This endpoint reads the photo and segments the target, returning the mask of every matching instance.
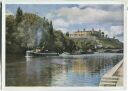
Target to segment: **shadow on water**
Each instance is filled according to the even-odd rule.
[[[95,55],[84,58],[73,59],[63,58],[57,58],[50,57],[45,58],[41,57],[33,58],[29,58],[25,59],[23,58],[18,59],[21,61],[17,62],[16,61],[13,63],[7,63],[6,68],[7,66],[6,73],[6,85],[9,86],[98,86],[101,78],[107,71],[119,62],[123,58],[122,54],[105,54],[101,55]]]

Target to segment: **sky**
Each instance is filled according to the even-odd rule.
[[[121,41],[123,41],[124,22],[124,6],[120,4],[34,4],[25,5],[27,4],[8,4],[10,5],[6,5],[6,13],[10,13],[15,15],[16,13],[17,8],[20,7],[23,11],[24,12],[35,13],[42,17],[44,17],[44,16],[48,19],[53,21],[53,25],[55,29],[60,30],[65,33],[68,32],[74,32],[78,30],[82,30],[84,27],[87,31],[92,29],[93,28],[97,30],[98,32],[99,28],[101,30],[110,37],[114,37],[114,36]]]

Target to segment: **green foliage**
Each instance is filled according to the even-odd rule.
[[[76,47],[75,42],[67,36],[65,35],[60,31],[54,31],[55,39],[55,46],[56,52],[60,53],[67,52],[73,53],[71,52],[75,51]]]
[[[42,18],[36,15],[37,14],[25,13],[23,14],[22,10],[19,7],[17,11],[16,17],[11,15],[12,16],[7,16],[6,19],[6,35],[7,43],[6,41],[7,47],[7,53],[13,53],[11,52],[16,53],[25,52],[25,50],[31,49],[35,49],[33,48],[37,47],[36,40],[36,36],[37,38],[36,34],[38,30],[42,31],[42,35],[40,41],[41,41],[39,45],[37,46],[41,45],[41,43],[46,41],[48,38],[44,36],[48,36],[48,31],[51,29],[52,25],[50,25],[50,23],[44,18]],[[22,17],[22,21],[21,19]],[[14,50],[16,51],[13,51]]]
[[[17,41],[16,38],[17,34],[16,36],[16,24],[14,16],[10,16],[12,15],[9,16],[5,19],[7,20],[6,23],[6,42],[7,50],[7,54],[8,52],[11,53],[13,52],[11,51],[15,52],[16,51],[15,48],[19,49],[20,47],[20,46]]]
[[[123,43],[121,42],[117,39],[109,38],[105,38],[107,39],[100,39],[101,44],[102,42],[103,48],[120,48],[118,49],[123,48]]]

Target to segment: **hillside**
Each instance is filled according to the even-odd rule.
[[[100,30],[98,31],[96,31],[93,29],[89,31],[80,31],[76,32],[73,34],[69,35],[69,36],[75,43],[77,51],[78,50],[86,51],[90,49],[96,51],[98,49],[102,49],[100,48],[105,49],[123,49],[123,43],[119,41],[119,40],[114,37],[113,38],[109,38],[107,34],[106,36],[105,33]]]

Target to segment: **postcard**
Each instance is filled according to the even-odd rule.
[[[5,4],[5,24],[6,32],[5,30],[6,38],[5,37],[6,44],[5,77],[5,89],[11,88],[17,89],[16,87],[24,88],[27,87],[34,87],[34,89],[30,88],[33,90],[37,88],[57,88],[61,87],[66,89],[67,87],[76,89],[79,88],[89,88],[96,89],[103,88],[107,87],[112,89],[123,88],[124,90],[126,76],[125,71],[126,65],[126,48],[125,50],[126,44],[125,36],[126,32],[126,24],[125,19],[126,11],[125,4],[121,3],[105,3],[101,4],[89,3],[75,3],[70,4]]]

